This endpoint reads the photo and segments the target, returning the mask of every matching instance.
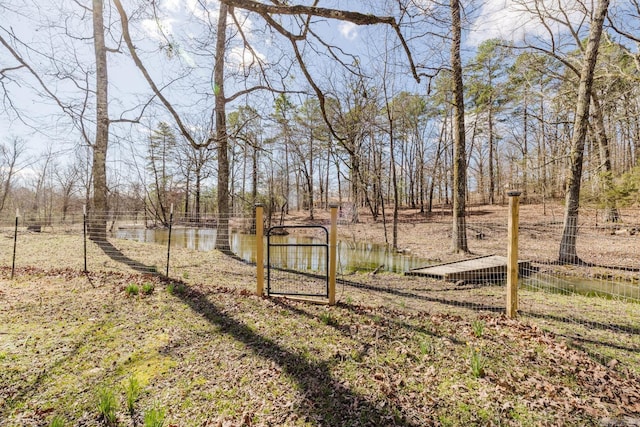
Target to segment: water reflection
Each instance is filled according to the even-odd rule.
[[[632,283],[620,281],[609,281],[576,277],[560,277],[542,273],[536,273],[524,279],[522,285],[529,289],[568,295],[577,293],[581,295],[590,296],[596,296],[611,299],[615,298],[640,301],[640,286]]]
[[[410,269],[428,265],[428,262],[414,256],[395,253],[385,245],[378,245],[366,242],[338,241],[338,269],[341,274],[356,271],[372,271],[382,266],[381,270],[397,273],[402,273]],[[310,271],[326,271],[326,249],[318,247],[306,247],[272,247],[272,260],[278,267]],[[207,251],[215,249],[216,229],[177,228],[172,230],[171,239],[171,246]],[[118,229],[113,236],[117,238],[167,245],[169,236],[168,229]],[[233,252],[243,259],[255,263],[256,255],[255,235],[239,233],[234,231],[230,237],[230,245]],[[271,236],[272,243],[304,244],[325,242],[302,236],[288,235],[286,236]],[[265,240],[265,258],[266,256],[266,238]]]
[[[431,262],[410,255],[394,253],[389,247],[366,242],[338,241],[338,273],[344,274],[356,271],[372,271],[382,266],[381,270],[397,273],[402,273],[414,268],[426,266]],[[630,283],[581,278],[562,278],[535,272],[531,276],[522,279],[522,285],[529,289],[566,294],[578,293],[584,295],[640,300],[640,286]],[[318,247],[301,246],[303,247],[272,247],[272,265],[276,267],[295,270],[322,273],[326,272],[326,249]],[[172,247],[180,247],[208,251],[215,249],[216,229],[177,228],[172,230],[171,241]],[[118,229],[113,237],[166,245],[169,235],[167,229]],[[234,232],[230,235],[230,245],[233,252],[246,261],[255,262],[256,256],[255,235]],[[272,242],[293,244],[324,243],[323,241],[301,236],[288,235],[286,236],[271,236]],[[266,255],[266,237],[264,245]]]

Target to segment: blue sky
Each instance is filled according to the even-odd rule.
[[[210,82],[211,56],[197,56],[195,46],[203,30],[202,23],[216,20],[218,0],[201,0],[211,6],[211,16],[206,16],[198,6],[198,0],[161,0],[159,4],[162,11],[160,21],[146,20],[137,25],[138,31],[134,36],[141,48],[152,51],[146,56],[150,70],[159,83],[168,83],[178,71],[188,70],[201,81]],[[70,132],[66,123],[60,116],[59,108],[38,94],[39,89],[32,78],[25,77],[21,87],[12,86],[16,102],[29,118],[29,127],[13,117],[0,116],[0,140],[5,141],[14,135],[27,139],[32,156],[41,151],[48,145],[54,146],[54,151],[71,148],[80,141],[80,137]],[[465,39],[466,50],[471,51],[485,39],[499,37],[519,41],[526,37],[544,37],[539,24],[523,15],[518,2],[511,0],[486,0],[478,10]],[[146,83],[126,53],[109,55],[110,75],[111,118],[118,118],[122,113],[127,117],[137,114],[137,110],[125,112],[147,99],[148,89]],[[331,42],[350,52],[359,54],[381,52],[383,46],[373,40],[382,30],[378,27],[362,27],[336,21],[328,21],[317,29]],[[33,27],[32,14],[22,17],[9,13],[0,13],[0,25],[6,29],[13,28],[26,40],[34,39],[32,47],[44,50],[50,48],[63,52],[65,46],[58,45],[57,39],[48,40],[46,32]],[[256,50],[255,55],[268,63],[275,56],[286,54],[288,47],[280,49],[266,33],[253,34],[259,24],[250,16],[238,11],[237,16]],[[173,102],[187,114],[192,110],[210,111],[209,98],[195,96],[196,92],[212,91],[203,83],[193,87],[185,83],[179,91],[167,92]],[[230,82],[236,74],[236,83],[240,85],[245,74],[253,75],[247,66],[253,55],[236,43],[228,52],[228,73]],[[177,48],[170,53],[177,57],[172,61],[152,62],[153,55],[168,55],[167,51],[157,52],[158,46],[166,37],[175,39]],[[74,45],[90,70],[91,51],[85,42],[75,41]],[[55,23],[56,17],[54,3],[42,0],[34,0]],[[371,6],[375,3],[332,0],[320,4],[327,7],[345,5]],[[4,49],[0,47],[0,69],[15,64]],[[69,82],[57,82],[57,89],[62,92],[77,93]],[[82,11],[71,2],[60,0],[61,7],[74,8],[78,14]],[[573,0],[566,2],[569,17],[574,17]],[[312,67],[330,69],[336,67],[326,63],[315,63]],[[114,18],[115,10],[110,8],[105,15]],[[17,0],[8,0],[5,5],[22,4]],[[127,131],[113,127],[114,133]],[[185,95],[191,87],[194,96]],[[74,25],[82,26],[79,16]],[[148,119],[149,124],[156,120],[155,116]],[[36,91],[29,89],[29,84],[36,87]],[[612,8],[622,3],[614,1]],[[110,40],[109,45],[114,46],[116,41]],[[444,59],[449,54],[442,53]],[[164,113],[158,110],[161,118]],[[38,54],[31,58],[37,60]]]

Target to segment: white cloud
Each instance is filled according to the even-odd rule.
[[[178,47],[177,54],[186,62],[188,66],[193,68],[197,65],[195,61],[191,55],[183,49]]]
[[[164,9],[170,12],[175,12],[173,13],[180,11],[181,7],[182,0],[164,0],[162,3]]]
[[[161,41],[165,41],[167,36],[168,37],[173,34],[173,24],[174,20],[170,18],[166,18],[157,20],[151,19],[147,19],[142,21],[142,27],[147,36],[155,40]]]
[[[487,0],[482,7],[478,17],[471,26],[471,35],[467,42],[472,45],[478,45],[487,39],[500,38],[511,41],[517,41],[526,36],[547,38],[549,28],[555,33],[566,31],[566,27],[554,21],[549,17],[563,17],[559,9],[557,0]],[[584,16],[577,1],[570,0],[562,2],[563,11],[567,13],[570,21],[577,22]],[[535,10],[536,1],[541,10],[544,10],[547,15],[545,19],[548,28],[541,24],[539,17],[529,10]]]
[[[238,46],[231,49],[228,58],[228,65],[235,68],[240,71],[246,71],[257,61],[265,61],[266,57],[259,52],[255,51],[255,57],[250,50]]]
[[[348,40],[353,41],[358,37],[358,30],[357,25],[350,22],[341,22],[338,27],[338,29],[341,35]]]

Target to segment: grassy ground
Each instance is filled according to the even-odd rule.
[[[288,300],[255,297],[255,268],[217,252],[173,251],[171,280],[138,272],[164,263],[166,255],[162,247],[115,240],[108,253],[90,243],[89,274],[82,273],[82,250],[76,235],[20,235],[18,268],[12,281],[9,267],[0,268],[0,424],[11,426],[49,426],[57,419],[67,425],[152,425],[152,418],[164,420],[164,426],[241,425],[298,425],[302,426],[385,425],[414,426],[437,425],[634,425],[640,418],[639,305],[584,297],[565,298],[525,291],[521,309],[527,321],[508,320],[501,315],[505,290],[499,286],[461,286],[389,274],[356,274],[344,277],[338,288],[338,306],[330,307]],[[0,260],[4,266],[11,265],[12,240],[0,240]],[[566,320],[582,318],[581,324]]]
[[[281,299],[254,297],[255,268],[216,252],[202,253],[181,249],[172,254],[173,280],[137,273],[134,269],[115,271],[115,262],[94,248],[89,275],[73,262],[55,261],[52,254],[74,252],[75,236],[35,236],[46,241],[43,246],[29,245],[35,263],[20,266],[12,281],[8,266],[0,270],[0,418],[2,426],[49,426],[54,419],[67,421],[65,425],[144,425],[162,414],[165,426],[239,425],[299,425],[303,426],[382,425],[418,426],[431,425],[612,425],[637,422],[640,415],[640,382],[632,364],[637,363],[637,305],[624,305],[619,318],[606,319],[606,323],[629,323],[626,332],[599,330],[610,354],[605,365],[566,344],[563,335],[576,336],[576,331],[555,314],[525,322],[505,319],[495,308],[504,306],[501,287],[466,287],[388,274],[348,276],[338,290],[339,305],[331,307]],[[149,245],[117,241],[118,251],[160,266],[164,255]],[[585,298],[584,308],[564,306],[593,323],[604,323],[605,304],[617,302]],[[541,301],[531,292],[523,309],[532,311]],[[571,340],[589,352],[598,340]],[[108,421],[111,406],[115,420]]]

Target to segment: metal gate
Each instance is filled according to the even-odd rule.
[[[328,298],[329,294],[329,234],[326,227],[318,225],[311,226],[274,226],[269,228],[266,233],[267,237],[267,295],[290,295]],[[324,243],[318,243],[312,242],[306,243],[279,241],[273,241],[278,237],[285,235],[281,240],[286,240],[287,229],[309,229],[320,230],[324,237]]]

